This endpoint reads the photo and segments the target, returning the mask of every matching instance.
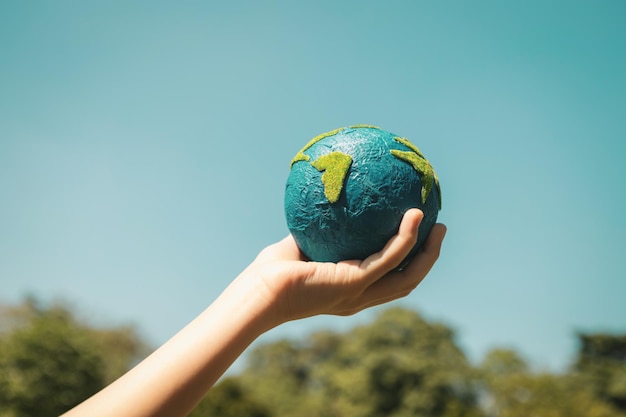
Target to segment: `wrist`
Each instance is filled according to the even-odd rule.
[[[245,270],[233,281],[207,310],[220,310],[223,320],[232,324],[234,328],[239,327],[244,335],[252,341],[259,336],[286,321],[283,314],[279,311],[279,296],[276,290],[268,285],[262,274],[255,270]]]

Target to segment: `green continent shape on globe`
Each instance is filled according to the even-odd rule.
[[[342,152],[336,151],[320,157],[310,164],[323,174],[321,179],[324,186],[324,194],[330,203],[336,203],[339,199],[343,185],[349,169],[352,163],[352,157]]]
[[[433,182],[439,189],[437,178],[433,168],[429,162],[419,150],[416,146],[411,143],[408,139],[398,137],[394,140],[408,147],[411,151],[390,150],[391,154],[400,159],[410,164],[419,174],[422,180],[422,192],[421,190],[422,203],[425,203],[433,186]]]
[[[335,129],[325,133],[323,133],[315,137],[306,144],[294,157],[291,161],[290,167],[296,162],[303,161],[308,162],[311,158],[307,155],[303,153],[316,143],[324,138],[332,136],[347,128],[342,127],[342,128]],[[364,124],[350,126],[350,129],[367,128],[380,130],[380,128],[376,126]]]
[[[311,158],[307,155],[303,153],[317,142],[327,137],[333,136],[345,128],[339,128],[334,130],[321,134],[317,136],[311,140],[295,155],[291,162],[291,167],[295,163],[300,161],[304,161],[308,162]]]

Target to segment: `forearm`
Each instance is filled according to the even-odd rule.
[[[271,302],[258,280],[245,281],[244,277],[238,277],[213,304],[165,344],[129,372],[93,397],[69,412],[63,417],[91,416],[145,417],[160,416],[186,416],[218,379],[247,347],[261,334],[278,324],[271,307]]]

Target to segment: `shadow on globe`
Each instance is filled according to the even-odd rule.
[[[389,239],[397,233],[404,213],[411,208],[419,208],[424,212],[424,217],[419,229],[418,241],[408,257],[420,249],[436,221],[441,205],[439,181],[431,165],[418,148],[407,139],[373,126],[358,125],[334,130],[317,136],[304,146],[293,158],[286,186],[284,207],[288,227],[303,254],[312,261],[329,262],[357,259],[361,260],[382,249]]]

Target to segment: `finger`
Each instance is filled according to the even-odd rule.
[[[440,254],[442,244],[446,231],[446,227],[442,224],[436,224],[431,231],[422,251],[418,253],[402,271],[394,271],[389,273],[383,278],[378,280],[368,287],[363,293],[361,299],[364,305],[371,306],[385,303],[408,295],[420,284],[434,265]]]
[[[389,240],[383,249],[367,258],[361,264],[361,270],[375,281],[400,264],[409,253],[417,241],[417,234],[418,228],[423,218],[423,212],[418,209],[410,209],[404,215],[397,234]]]
[[[422,249],[408,264],[403,270],[402,273],[407,277],[413,277],[421,275],[425,276],[430,270],[440,255],[443,240],[446,234],[447,230],[446,226],[442,224],[435,224],[431,230],[429,235]]]

